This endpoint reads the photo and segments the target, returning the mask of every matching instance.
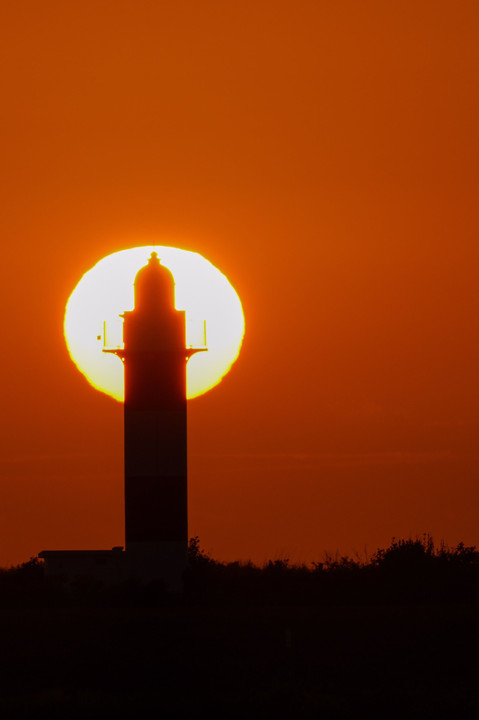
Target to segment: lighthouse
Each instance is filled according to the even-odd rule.
[[[130,575],[144,582],[161,576],[171,589],[180,588],[182,575],[187,563],[188,526],[187,521],[187,428],[186,365],[189,358],[201,349],[186,348],[185,312],[175,308],[175,283],[171,272],[161,264],[156,252],[152,252],[147,264],[138,271],[134,283],[134,309],[123,314],[123,348],[104,350],[116,354],[123,360],[125,389],[124,410],[125,532],[125,554]]]
[[[124,444],[125,550],[118,546],[110,550],[45,550],[38,554],[45,562],[46,575],[58,575],[69,581],[83,577],[107,583],[116,583],[131,579],[144,583],[160,579],[171,591],[181,591],[183,584],[183,575],[187,565],[188,530],[187,511],[187,426],[186,365],[191,355],[208,349],[204,347],[186,347],[186,313],[175,308],[175,282],[172,274],[160,261],[156,252],[152,252],[147,264],[137,272],[134,282],[134,308],[123,313],[123,345],[114,347],[104,347],[103,352],[116,354],[124,362]]]

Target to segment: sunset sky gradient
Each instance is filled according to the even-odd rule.
[[[479,186],[479,4],[474,0],[362,0],[240,0],[83,0],[4,3],[1,11],[2,153],[0,176],[2,199],[2,426],[0,436],[0,566],[20,562],[44,549],[107,548],[123,544],[123,407],[90,387],[69,358],[62,335],[66,300],[83,274],[105,255],[139,245],[171,245],[201,253],[228,277],[242,301],[247,329],[240,358],[218,387],[189,404],[190,531],[218,559],[320,560],[323,552],[370,552],[396,538],[430,532],[435,539],[479,545],[479,339],[478,332]]]

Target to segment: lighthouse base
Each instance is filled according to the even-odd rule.
[[[183,592],[184,574],[188,566],[187,541],[162,541],[160,542],[132,542],[127,545],[125,555],[128,576],[142,583],[148,583],[159,579],[164,582],[167,590],[171,592]]]

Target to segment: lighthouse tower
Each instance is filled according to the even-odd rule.
[[[187,442],[186,363],[193,354],[208,348],[186,348],[185,312],[175,309],[175,282],[169,270],[161,265],[156,252],[152,252],[147,265],[140,269],[134,281],[134,309],[123,314],[123,347],[103,348],[104,352],[114,353],[124,361],[125,374],[124,433],[125,471],[125,553],[120,546],[109,550],[47,550],[38,554],[45,562],[45,574],[71,580],[85,577],[107,583],[116,583],[132,577],[142,582],[162,579],[169,590],[180,591],[183,584],[183,574],[187,564]]]
[[[175,281],[169,270],[160,264],[157,253],[152,252],[147,264],[137,273],[134,283],[134,309],[123,314],[124,321],[123,330],[124,345],[122,349],[110,350],[123,359],[125,372],[124,428],[125,474],[125,527],[126,557],[129,574],[144,582],[161,576],[171,589],[180,589],[187,558],[187,429],[186,362],[198,350],[186,348],[185,312],[175,309]]]

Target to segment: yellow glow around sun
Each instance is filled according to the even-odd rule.
[[[206,344],[208,351],[195,354],[187,364],[187,397],[192,398],[204,393],[220,382],[238,356],[244,335],[244,317],[239,297],[225,276],[200,254],[166,246],[145,246],[117,252],[104,258],[82,277],[69,299],[65,310],[64,331],[67,347],[73,361],[94,387],[120,401],[124,400],[124,375],[123,364],[117,356],[103,352],[106,327],[106,345],[120,345],[122,332],[120,314],[133,308],[133,284],[136,273],[146,264],[152,251],[157,252],[162,264],[172,272],[176,285],[176,308],[186,311],[187,333],[187,345],[199,346],[203,344],[203,321],[206,321]]]

